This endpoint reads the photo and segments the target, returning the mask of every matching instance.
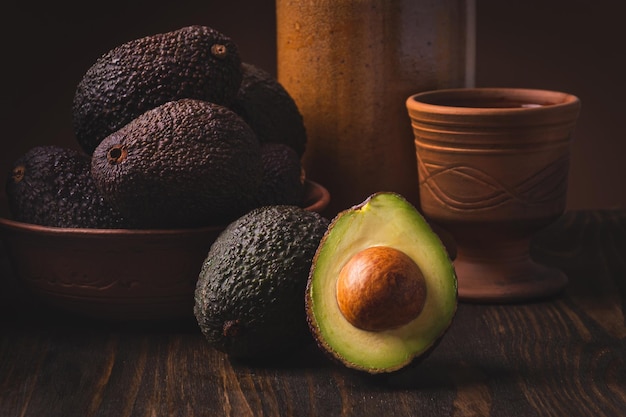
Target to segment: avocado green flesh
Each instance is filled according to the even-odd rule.
[[[312,271],[308,297],[318,338],[329,351],[348,366],[373,372],[391,371],[401,368],[429,349],[448,327],[456,311],[457,297],[457,280],[452,264],[440,240],[416,209],[399,195],[391,193],[379,193],[372,196],[362,204],[339,214],[330,227],[318,250]],[[371,246],[387,246],[403,251],[417,263],[425,277],[427,288],[426,302],[420,315],[409,323],[395,329],[378,332],[365,331],[355,327],[344,318],[336,302],[336,283],[341,269],[353,255]]]

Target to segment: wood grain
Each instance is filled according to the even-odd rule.
[[[512,305],[460,304],[451,328],[431,355],[409,368],[394,374],[374,377],[353,372],[331,361],[313,345],[272,363],[256,364],[236,362],[209,348],[193,320],[145,323],[97,322],[40,306],[14,283],[6,287],[13,291],[2,295],[0,353],[0,416],[77,416],[86,417],[117,416],[407,416],[625,416],[626,404],[626,326],[623,315],[626,302],[626,212],[621,211],[569,212],[559,222],[540,234],[533,245],[534,258],[562,269],[571,279],[564,293],[556,298]]]

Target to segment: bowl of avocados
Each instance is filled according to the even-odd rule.
[[[214,240],[227,226],[254,208],[283,205],[320,213],[329,204],[329,193],[323,186],[307,179],[301,163],[307,140],[303,118],[294,100],[273,75],[243,60],[234,39],[208,26],[192,25],[127,41],[114,47],[98,58],[77,83],[70,109],[75,148],[43,143],[30,149],[14,161],[5,180],[6,216],[0,220],[0,232],[16,275],[37,296],[55,306],[78,313],[104,318],[131,319],[173,318],[192,315],[193,292],[200,268]]]
[[[7,217],[0,217],[0,232],[14,276],[28,289],[30,294],[50,306],[87,317],[118,320],[142,320],[187,318],[193,316],[193,294],[202,264],[212,244],[226,226],[210,226],[180,229],[109,229],[52,227],[15,221]],[[328,205],[329,195],[325,187],[313,181],[305,180],[305,197],[301,206],[308,211],[319,212]]]

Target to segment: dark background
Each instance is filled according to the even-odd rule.
[[[181,1],[171,2],[109,0],[105,2],[63,1],[40,4],[25,2],[4,3],[1,60],[3,85],[0,173],[6,173],[12,161],[34,145],[53,144],[75,147],[71,124],[70,108],[75,87],[83,74],[100,55],[119,44],[135,38],[176,29],[191,24],[205,24],[222,31],[238,43],[243,60],[276,73],[276,44],[274,0]],[[477,0],[476,65],[476,85],[541,88],[565,91],[579,96],[583,105],[573,145],[568,208],[626,208],[626,160],[625,69],[623,56],[625,25],[615,2],[607,0],[527,0],[523,2],[505,2],[497,0]]]

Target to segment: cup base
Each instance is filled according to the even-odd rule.
[[[521,263],[510,264],[505,262],[499,263],[480,262],[464,259],[455,259],[454,264],[458,279],[458,297],[460,301],[488,303],[511,303],[536,300],[554,296],[563,291],[568,282],[567,276],[560,270],[535,263],[531,259]]]

